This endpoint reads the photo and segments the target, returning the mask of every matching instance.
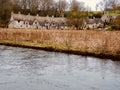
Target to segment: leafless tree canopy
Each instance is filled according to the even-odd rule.
[[[120,1],[118,0],[103,0],[99,2],[96,6],[96,8],[99,8],[101,10],[106,10],[104,11],[111,10],[116,10],[120,5]]]

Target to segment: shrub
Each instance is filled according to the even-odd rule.
[[[112,25],[112,29],[119,30],[120,30],[120,16],[117,16],[113,24],[115,25]]]

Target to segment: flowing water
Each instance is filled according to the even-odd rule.
[[[0,90],[120,90],[120,61],[114,61],[107,59],[101,59],[90,57],[85,57],[78,55],[69,55],[61,53],[49,52],[38,50],[29,49],[12,47],[4,46],[0,46]]]

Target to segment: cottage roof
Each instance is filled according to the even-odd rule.
[[[30,25],[31,24],[35,21],[33,20],[38,20],[39,23],[47,21],[48,22],[53,22],[53,21],[57,23],[65,22],[65,18],[61,17],[43,17],[36,15],[38,16],[25,15],[18,13],[20,14],[14,14],[13,12],[12,16],[14,20],[20,20],[25,21],[29,21]]]
[[[101,19],[102,18],[97,18],[89,19],[91,18],[86,18],[85,22],[87,23],[85,24],[96,24],[101,23],[102,24],[103,23]]]
[[[94,19],[87,19],[86,22],[88,24],[94,24]]]
[[[103,21],[100,19],[102,18],[95,18],[94,21],[96,24],[101,23],[102,25]]]

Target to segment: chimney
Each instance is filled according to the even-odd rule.
[[[52,15],[52,18],[54,18],[54,15]]]
[[[39,15],[40,14],[35,15],[38,17]]]
[[[27,14],[30,16],[30,13]]]
[[[45,16],[48,17],[49,17],[49,15]]]
[[[20,10],[18,13],[19,14],[21,14]]]
[[[95,19],[95,17],[92,18]]]
[[[62,18],[64,18],[64,14],[62,14]]]
[[[14,14],[12,10],[11,15],[13,15]]]

